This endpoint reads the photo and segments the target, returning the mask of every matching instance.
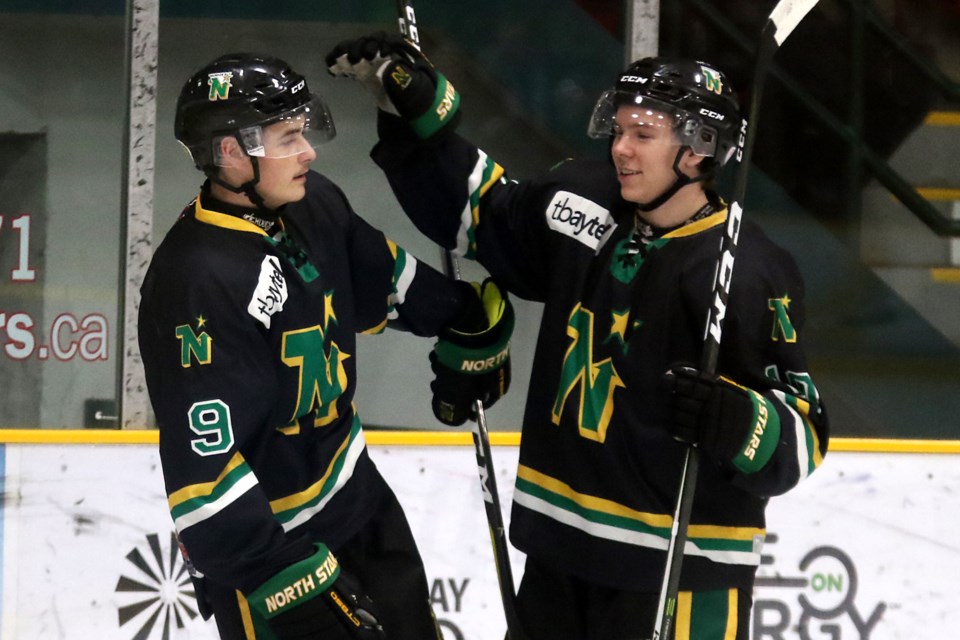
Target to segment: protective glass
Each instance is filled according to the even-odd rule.
[[[672,105],[647,96],[616,90],[608,90],[603,93],[598,100],[592,113],[587,132],[590,138],[600,138],[619,135],[630,132],[639,133],[655,129],[668,130],[672,133],[671,142],[690,147],[693,153],[702,156],[713,156],[716,148],[717,133],[713,127],[705,126],[700,118]],[[621,121],[616,120],[619,113]]]
[[[335,137],[336,133],[332,117],[325,103],[318,97],[314,96],[306,103],[265,124],[242,128],[237,132],[237,136],[246,154],[252,157],[278,159],[294,156],[319,146]],[[213,139],[213,153],[214,161],[217,166],[228,166],[236,161],[224,154],[221,142],[225,136],[220,136]]]

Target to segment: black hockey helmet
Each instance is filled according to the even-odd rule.
[[[620,74],[613,88],[603,93],[595,106],[588,129],[588,136],[597,138],[613,135],[617,109],[624,105],[648,106],[651,110],[672,115],[675,133],[680,144],[690,148],[695,154],[714,158],[717,165],[725,165],[737,147],[741,122],[739,105],[731,85],[723,73],[707,62],[663,57],[651,57],[634,62]]]
[[[218,141],[227,136],[235,137],[250,157],[273,157],[264,139],[263,128],[286,119],[302,118],[304,136],[312,147],[335,137],[335,130],[329,110],[318,96],[311,95],[304,77],[292,70],[287,63],[277,58],[248,53],[222,55],[196,72],[183,86],[177,104],[174,130],[175,136],[189,151],[198,169],[212,176],[220,162]]]

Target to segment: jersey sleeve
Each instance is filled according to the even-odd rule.
[[[808,370],[803,339],[805,290],[802,278],[791,256],[767,242],[748,244],[742,248],[734,267],[731,293],[724,321],[718,371],[757,394],[759,411],[754,436],[744,446],[747,456],[756,453],[752,448],[760,442],[776,444],[772,454],[762,468],[752,473],[735,473],[733,484],[760,497],[780,495],[789,490],[820,466],[828,446],[828,418],[815,383]]]
[[[250,442],[272,431],[271,401],[277,385],[266,341],[245,307],[253,288],[244,284],[258,279],[244,268],[194,270],[179,256],[153,269],[145,281],[139,319],[139,340],[150,394],[160,430],[160,453],[169,508],[178,534],[198,570],[225,585],[249,591],[282,568],[310,555],[314,551],[307,541],[290,539],[275,518],[260,482],[243,453]]]
[[[372,157],[384,172],[402,208],[421,232],[438,244],[458,256],[479,261],[496,279],[519,297],[542,301],[551,256],[549,249],[550,237],[544,216],[537,213],[548,209],[550,179],[519,183],[509,180],[503,167],[481,150],[454,132],[428,144],[399,144],[386,137],[373,150]]]
[[[402,248],[354,213],[349,240],[350,261],[357,307],[358,327],[362,333],[378,333],[387,327],[407,331],[419,336],[436,336],[441,329],[450,325],[465,306],[465,290],[455,282]]]

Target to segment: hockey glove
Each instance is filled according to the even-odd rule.
[[[773,455],[777,447],[780,435],[779,416],[769,401],[760,394],[721,376],[708,376],[689,366],[676,366],[667,371],[666,378],[672,392],[673,421],[669,428],[675,439],[699,447],[718,459],[747,474],[756,472],[763,468]]]
[[[399,35],[386,33],[381,31],[361,38],[342,42],[327,54],[325,61],[331,74],[355,78],[366,86],[374,96],[379,109],[405,119],[419,139],[425,140],[452,122],[459,106],[460,96],[450,82],[431,65],[418,49]]]
[[[432,407],[435,417],[447,425],[460,426],[468,419],[476,419],[475,401],[479,400],[487,407],[491,406],[508,391],[510,380],[510,341],[514,325],[513,308],[507,296],[490,278],[481,283],[461,284],[470,287],[467,309],[453,325],[441,331],[436,345],[430,356],[431,367],[436,377],[430,386],[433,392]]]
[[[349,636],[357,640],[384,640],[386,637],[373,603],[362,591],[354,578],[342,570],[333,554],[323,544],[316,544],[317,553],[279,572],[247,597],[250,607],[266,620],[271,630],[279,640],[318,640],[331,635],[333,629],[344,628]]]

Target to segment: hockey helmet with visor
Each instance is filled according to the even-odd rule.
[[[658,57],[643,59],[633,63],[619,75],[614,87],[604,92],[595,105],[588,127],[588,136],[595,138],[623,135],[625,127],[641,131],[646,127],[668,128],[673,134],[669,139],[679,146],[673,165],[676,181],[653,201],[638,204],[642,210],[650,210],[661,205],[687,184],[704,180],[713,175],[715,167],[725,164],[733,155],[737,148],[741,123],[738,103],[731,87],[724,74],[706,62]],[[701,162],[699,176],[688,177],[678,167],[686,149],[710,160]]]
[[[672,127],[677,141],[681,146],[689,147],[697,155],[713,157],[720,166],[728,161],[737,145],[740,121],[738,104],[731,87],[724,74],[705,62],[656,58],[647,58],[634,63],[621,73],[614,87],[604,92],[595,105],[588,128],[588,135],[594,139],[618,134],[617,111],[624,106],[636,107],[631,112],[630,118],[643,125]]]
[[[245,53],[223,55],[194,74],[183,87],[176,107],[175,136],[189,151],[197,167],[209,175],[217,173],[215,167],[225,166],[226,160],[221,151],[223,138],[230,137],[236,139],[245,153],[252,158],[280,158],[293,156],[332,139],[335,135],[335,129],[329,109],[321,98],[310,93],[304,77],[292,70],[287,63],[276,58]],[[278,124],[288,124],[284,127],[271,127]]]

